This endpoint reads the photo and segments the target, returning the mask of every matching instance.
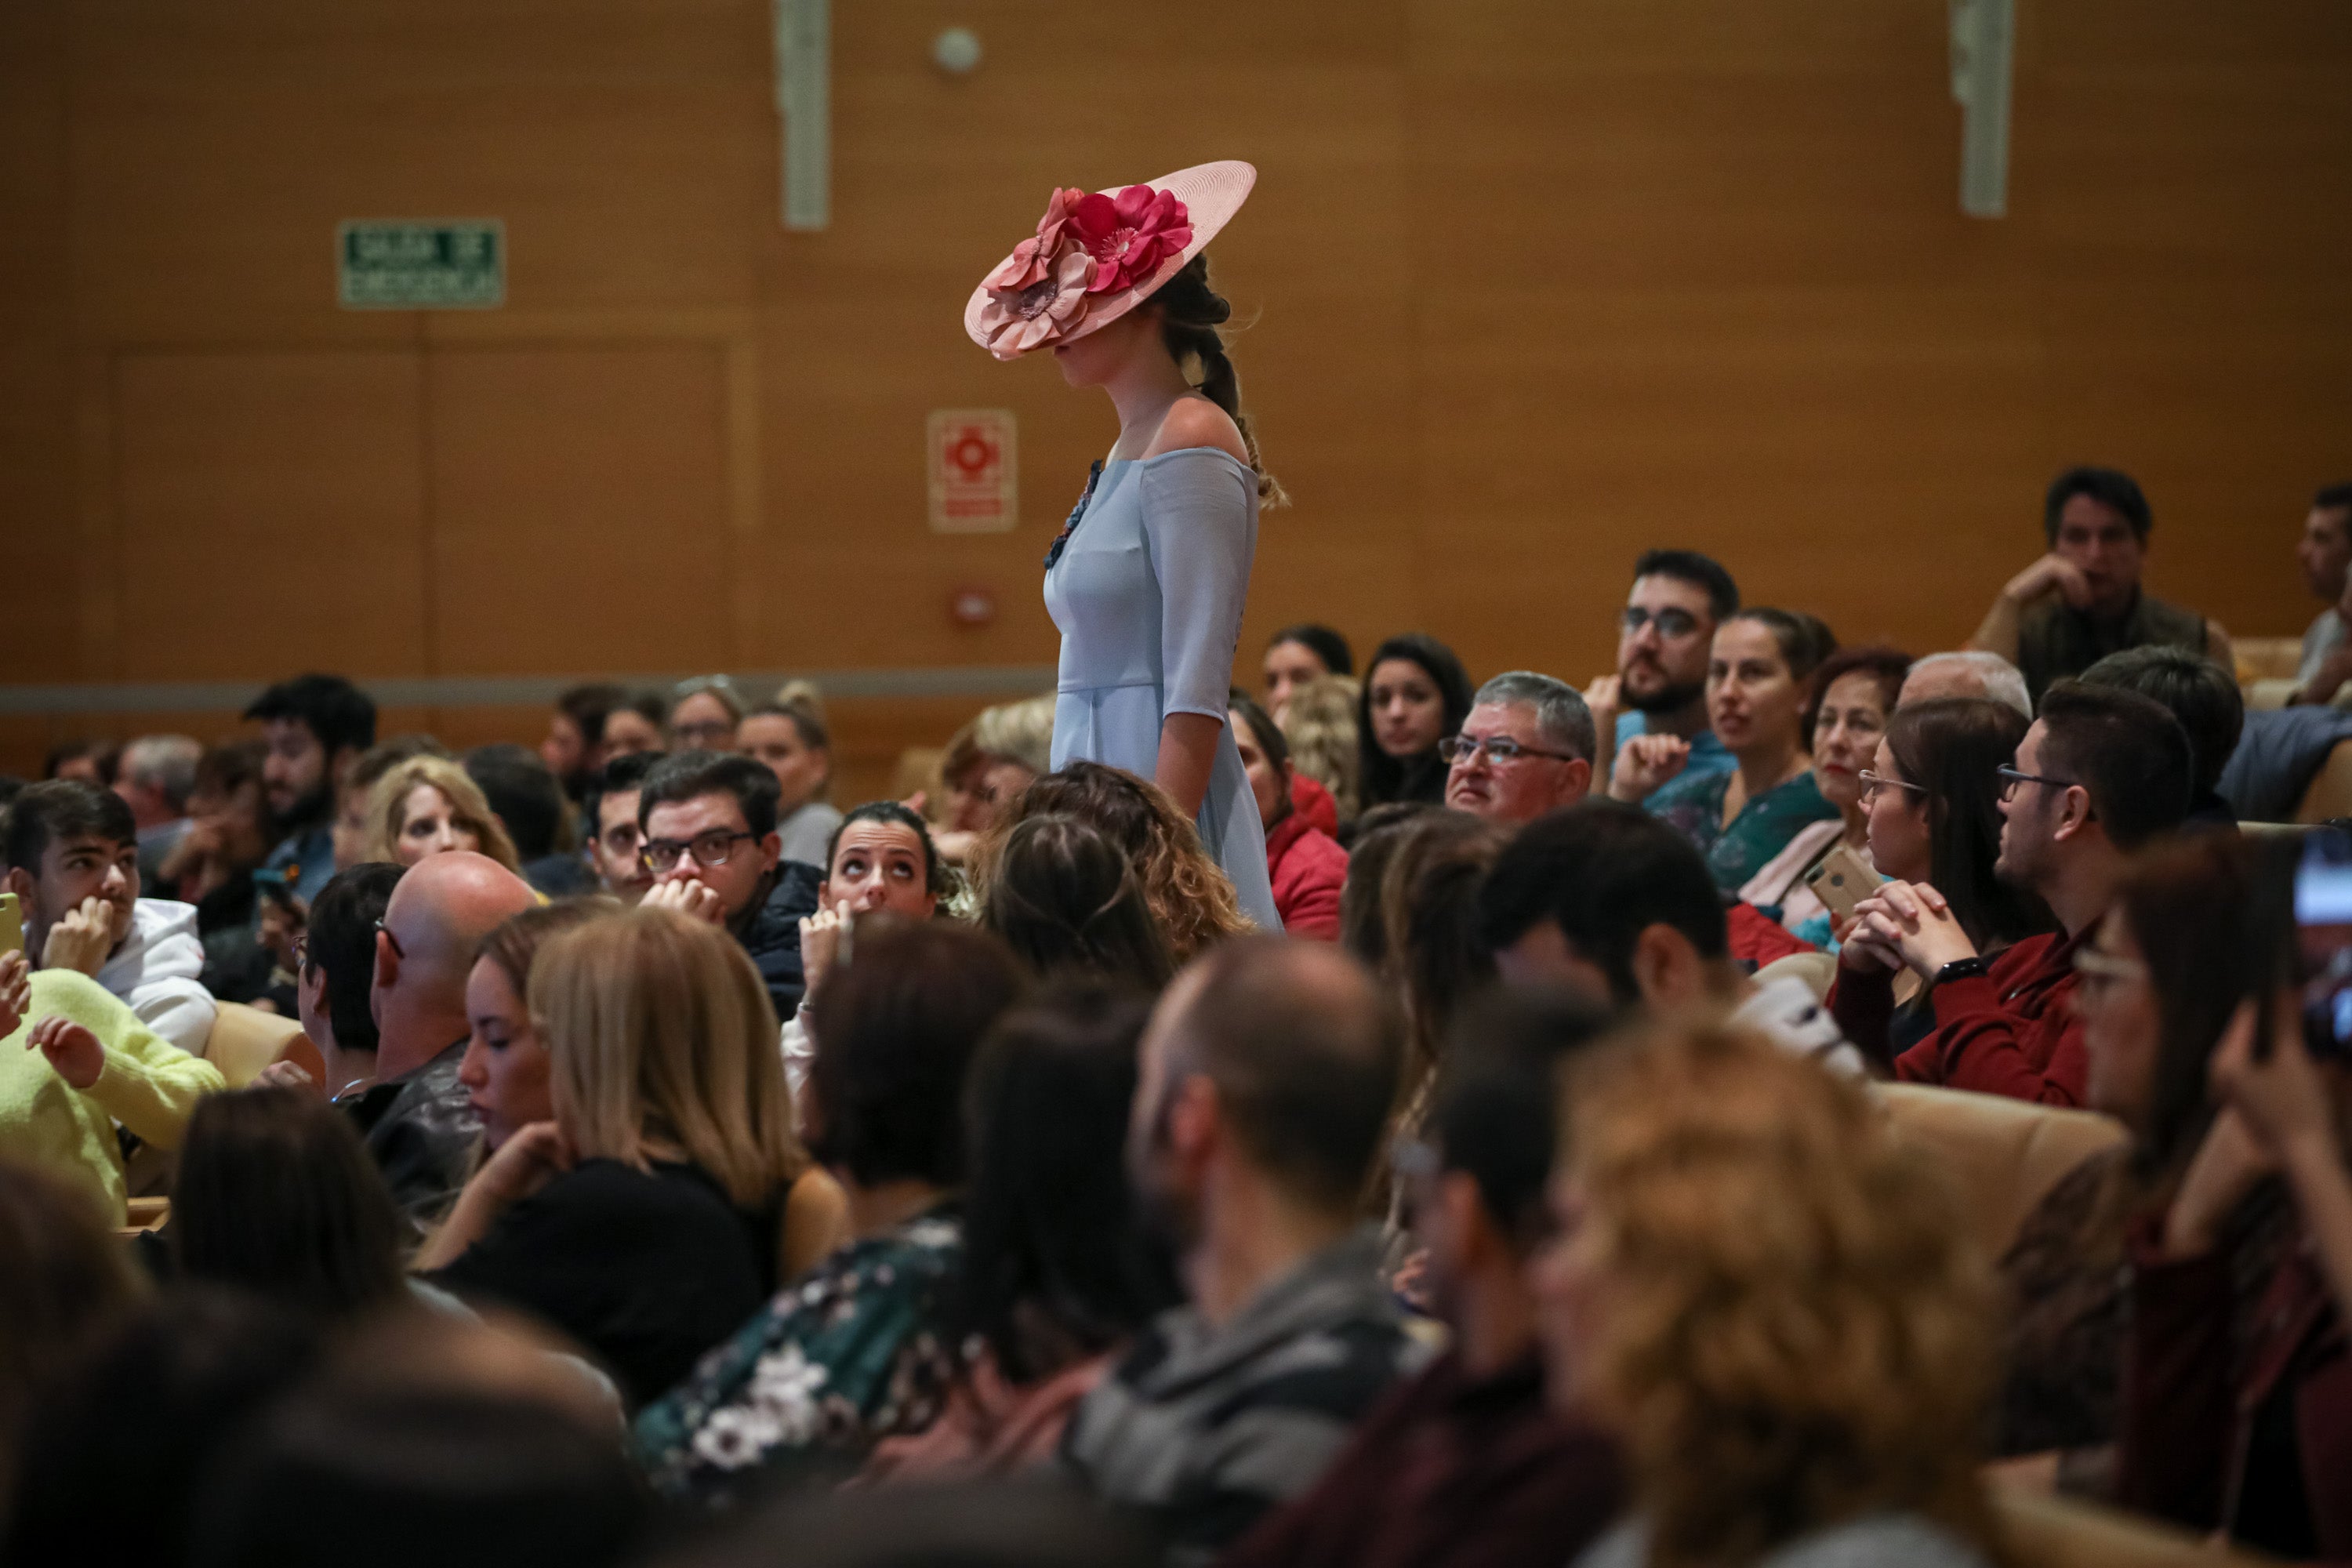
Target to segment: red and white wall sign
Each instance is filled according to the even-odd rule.
[[[1005,531],[1014,528],[1017,518],[1015,420],[1010,410],[934,410],[928,420],[929,526],[936,532]]]

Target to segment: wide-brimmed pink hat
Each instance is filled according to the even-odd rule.
[[[1255,184],[1256,170],[1244,161],[1221,161],[1186,168],[1143,184],[1089,194],[1078,189],[1055,189],[1036,231],[986,277],[968,302],[963,320],[972,340],[1002,360],[1080,338],[1115,320],[1146,300],[1200,253],[1239,209]]]

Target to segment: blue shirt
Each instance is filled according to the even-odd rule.
[[[1690,752],[1685,769],[1673,783],[1686,778],[1703,778],[1736,771],[1737,760],[1706,728],[1689,737]],[[1631,739],[1647,733],[1647,714],[1636,709],[1621,712],[1616,722],[1616,745],[1622,749]],[[1662,786],[1642,801],[1644,809],[1654,809],[1654,804],[1666,786]]]
[[[271,852],[262,868],[267,870],[290,873],[292,890],[307,905],[313,902],[335,873],[332,826],[322,823],[313,828],[290,835]]]

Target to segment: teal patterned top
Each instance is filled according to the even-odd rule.
[[[923,1430],[935,1418],[961,1367],[943,1320],[964,1252],[961,1215],[940,1205],[881,1236],[844,1247],[782,1292],[730,1340],[706,1354],[683,1384],[640,1412],[631,1435],[635,1458],[658,1492],[673,1500],[721,1508],[758,1491],[826,1471],[848,1472],[884,1436]]]
[[[1792,838],[1808,825],[1839,816],[1838,809],[1825,799],[1810,770],[1749,800],[1727,826],[1721,822],[1724,800],[1737,771],[1695,777],[1685,772],[1645,798],[1643,807],[1684,834],[1701,850],[1721,891],[1733,895],[1787,847]]]

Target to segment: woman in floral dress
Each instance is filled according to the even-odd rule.
[[[846,1189],[856,1239],[784,1289],[730,1339],[705,1356],[683,1384],[640,1412],[632,1435],[635,1457],[658,1491],[672,1499],[720,1507],[773,1487],[855,1470],[877,1440],[929,1426],[961,1366],[947,1324],[964,1245],[959,1190],[964,1175],[963,1078],[978,1042],[1022,987],[1014,961],[994,940],[962,928],[930,924],[877,933],[858,942],[854,962],[831,978],[815,1005],[816,1052],[807,1090],[810,1144]]]

